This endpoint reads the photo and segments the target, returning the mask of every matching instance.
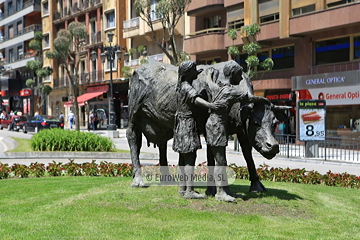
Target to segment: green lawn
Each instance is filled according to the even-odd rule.
[[[187,200],[177,196],[177,187],[130,188],[131,178],[81,177],[46,177],[48,178],[12,179],[0,180],[0,239],[360,239],[360,226],[359,222],[360,210],[360,190],[321,186],[286,183],[264,182],[269,191],[263,194],[248,193],[249,181],[237,180],[232,187],[232,191],[243,194],[245,200],[238,199],[236,204],[215,201],[213,197],[203,200]],[[206,189],[200,188],[198,190],[203,193]]]

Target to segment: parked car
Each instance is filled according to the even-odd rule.
[[[62,128],[64,127],[64,123],[61,122],[58,118],[50,116],[44,115],[35,115],[37,116],[30,117],[24,125],[23,128],[23,132],[26,133],[31,131],[36,133],[43,129],[58,128]]]
[[[15,115],[16,116],[10,116],[6,119],[2,119],[0,123],[0,129],[6,128],[10,131],[13,130],[18,131],[23,128],[23,126],[27,120],[27,118],[23,116],[19,116]]]

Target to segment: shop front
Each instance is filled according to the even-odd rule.
[[[292,90],[297,91],[299,100],[315,99],[324,100],[326,101],[326,128],[327,136],[331,136],[346,135],[350,137],[360,137],[360,128],[355,127],[356,123],[360,122],[358,119],[360,119],[360,71],[348,71],[346,72],[338,72],[304,76],[297,76],[292,78],[293,82],[293,86]]]
[[[20,95],[22,103],[22,113],[27,116],[31,114],[31,98],[30,100],[32,93],[33,93],[31,89],[23,89],[20,91]]]

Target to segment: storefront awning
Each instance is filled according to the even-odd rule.
[[[86,101],[90,100],[91,99],[101,95],[102,94],[106,92],[102,91],[100,92],[96,92],[86,93],[78,97],[77,96],[78,106],[84,106]],[[64,103],[64,107],[72,107],[73,105],[72,101],[69,101]]]

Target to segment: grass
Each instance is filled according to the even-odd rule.
[[[21,138],[11,137],[13,139],[18,143],[18,146],[16,148],[9,151],[7,152],[35,152],[31,147],[30,143],[31,139],[25,139]],[[110,152],[117,153],[130,153],[130,151],[128,150],[114,149]]]
[[[47,177],[49,178],[11,179],[1,180],[0,191],[0,239],[360,239],[359,209],[360,190],[322,186],[269,182],[264,182],[269,191],[264,194],[248,193],[249,181],[238,180],[231,187],[234,192],[243,194],[245,200],[238,199],[236,204],[217,202],[212,197],[204,200],[187,200],[177,196],[177,187],[130,188],[131,178],[81,177]],[[197,188],[202,194],[205,189]]]

